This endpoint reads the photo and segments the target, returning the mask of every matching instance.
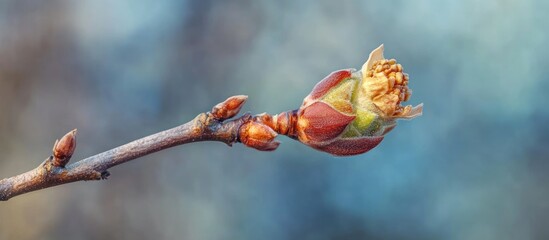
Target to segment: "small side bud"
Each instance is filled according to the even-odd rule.
[[[77,130],[74,129],[63,136],[60,140],[56,140],[53,149],[53,164],[58,167],[64,167],[68,163],[74,152],[76,147],[76,134]]]
[[[238,96],[233,96],[228,98],[228,99],[223,102],[218,104],[212,108],[211,112],[212,114],[216,119],[223,120],[231,118],[238,114],[238,113],[246,101],[248,97],[244,95],[236,95]]]
[[[242,125],[239,132],[239,140],[244,144],[249,147],[251,147],[261,151],[273,151],[279,146],[280,142],[273,140],[278,135],[275,131],[268,126],[261,123],[251,121]]]

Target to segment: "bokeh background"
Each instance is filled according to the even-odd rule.
[[[549,238],[549,61],[548,0],[378,1],[328,0],[238,1],[206,0],[134,2],[129,1],[1,1],[0,11],[0,179],[34,168],[49,155],[55,139],[78,127],[78,146],[74,159],[80,159],[189,120],[229,96],[237,94],[250,95],[244,111],[276,113],[298,107],[313,85],[334,69],[360,67],[371,50],[384,42],[388,58],[397,58],[411,76],[412,104],[425,103],[424,116],[412,121],[401,121],[379,147],[364,155],[339,159],[316,151],[283,136],[278,151],[265,153],[237,145],[231,148],[217,142],[190,144],[163,151],[111,169],[112,176],[106,181],[75,183],[31,193],[0,203],[0,239],[545,239]]]

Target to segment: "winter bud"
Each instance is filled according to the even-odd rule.
[[[77,130],[75,129],[64,135],[61,139],[56,141],[53,148],[53,161],[54,165],[60,167],[64,167],[68,163],[74,152],[76,147],[76,137],[75,137]]]
[[[238,114],[238,113],[246,101],[248,97],[244,95],[236,95],[238,96],[233,96],[228,98],[228,99],[221,103],[220,103],[213,107],[211,112],[214,117],[220,120],[223,120],[231,118]]]
[[[241,142],[247,146],[263,151],[273,151],[279,146],[280,142],[273,140],[278,135],[273,129],[268,126],[258,122],[251,121],[242,125],[239,131],[239,138]]]

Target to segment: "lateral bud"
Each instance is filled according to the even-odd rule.
[[[273,151],[279,146],[280,142],[273,140],[278,135],[275,131],[268,126],[258,122],[251,121],[242,125],[239,132],[239,140],[245,145],[256,149],[262,151]]]
[[[74,152],[76,147],[76,134],[77,130],[74,129],[63,136],[60,140],[56,140],[52,151],[53,153],[53,164],[58,167],[64,167],[68,163]]]
[[[211,111],[212,114],[216,119],[223,120],[231,118],[238,114],[238,113],[246,101],[248,97],[245,95],[238,95],[230,97],[227,100],[214,106]]]

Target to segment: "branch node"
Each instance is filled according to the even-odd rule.
[[[54,157],[52,156],[50,156],[44,160],[39,166],[39,167],[43,168],[47,168],[48,165],[53,165],[53,161]]]
[[[253,118],[251,113],[250,112],[246,112],[241,118],[242,123],[245,123],[251,121],[252,119]]]

